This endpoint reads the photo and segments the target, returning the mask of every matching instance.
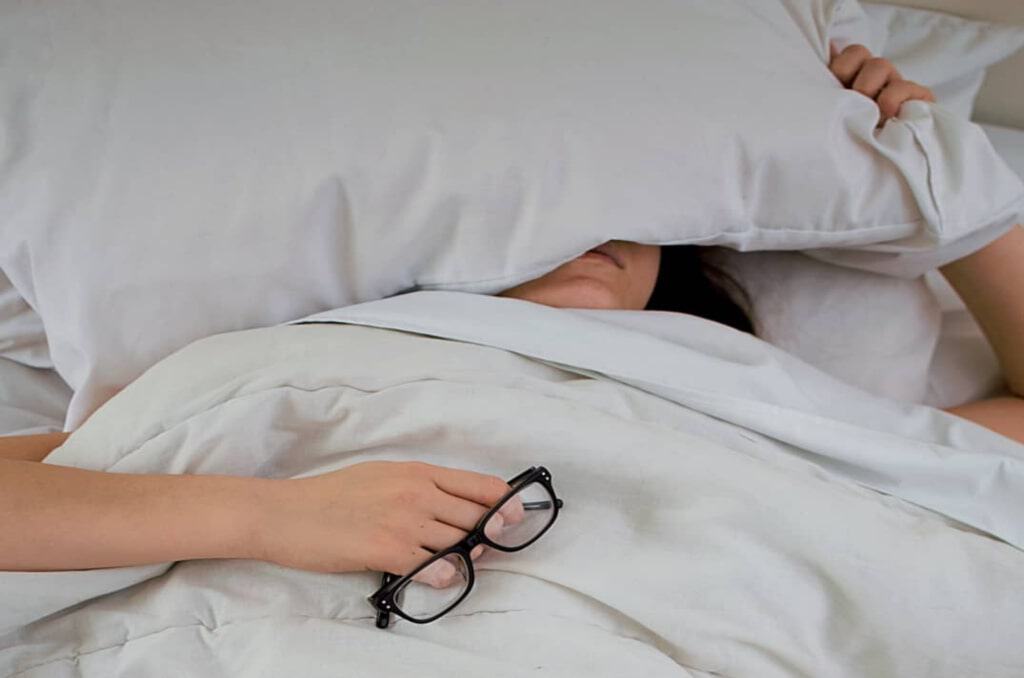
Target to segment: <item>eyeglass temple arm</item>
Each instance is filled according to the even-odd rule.
[[[523,502],[523,510],[545,510],[551,508],[551,501],[546,501],[527,502]],[[563,501],[560,499],[556,499],[556,505],[560,510],[563,506]]]

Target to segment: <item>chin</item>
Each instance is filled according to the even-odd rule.
[[[532,300],[549,306],[561,308],[575,308],[605,310],[611,310],[624,308],[624,304],[614,289],[600,280],[582,277],[566,280],[561,284],[549,287],[543,290],[539,290]]]

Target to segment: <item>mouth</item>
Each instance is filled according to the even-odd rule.
[[[589,255],[605,258],[615,265],[618,269],[624,269],[624,266],[622,262],[613,250],[605,244],[595,248],[591,249],[583,255],[585,257]]]

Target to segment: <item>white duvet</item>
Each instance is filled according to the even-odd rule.
[[[288,477],[321,473],[368,459],[419,460],[510,477],[530,465],[547,465],[565,506],[549,534],[525,551],[481,557],[475,591],[448,616],[424,627],[400,621],[386,631],[376,629],[366,597],[380,583],[375,573],[317,574],[253,561],[223,560],[61,573],[0,573],[0,676],[595,676],[1018,677],[1024,674],[1024,507],[1023,446],[937,411],[880,400],[851,389],[757,340],[703,320],[670,314],[557,310],[519,301],[455,293],[417,293],[315,317],[354,324],[302,324],[223,334],[197,342],[158,364],[89,419],[47,462],[124,472],[211,473]]]

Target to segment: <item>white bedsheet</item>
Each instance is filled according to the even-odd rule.
[[[70,389],[53,370],[28,367],[20,362],[0,357],[0,435],[30,435],[62,431],[64,417],[71,395]]]
[[[564,311],[508,299],[449,293],[419,293],[333,313],[335,319],[473,340],[469,343],[333,323],[285,326],[213,336],[170,356],[103,407],[46,461],[123,472],[218,473],[288,477],[319,473],[368,459],[413,459],[510,476],[529,465],[546,464],[566,505],[551,533],[525,552],[484,556],[475,592],[446,618],[426,626],[398,623],[386,632],[375,629],[365,598],[378,584],[373,574],[324,575],[247,561],[206,561],[63,573],[0,573],[0,676],[243,675],[591,676],[982,677],[1019,678],[1024,668],[1024,589],[1022,445],[941,413],[879,400],[844,386],[749,336],[697,319],[668,314]],[[887,484],[891,496],[865,488]],[[514,353],[480,344],[510,345]]]
[[[979,426],[931,408],[879,398],[845,384],[754,337],[691,316],[645,312],[562,310],[516,300],[459,293],[421,292],[317,314],[296,322],[341,322],[392,328],[504,348],[584,374],[601,374],[783,442],[794,455],[804,457],[844,478],[949,515],[1024,548],[1024,446]]]

